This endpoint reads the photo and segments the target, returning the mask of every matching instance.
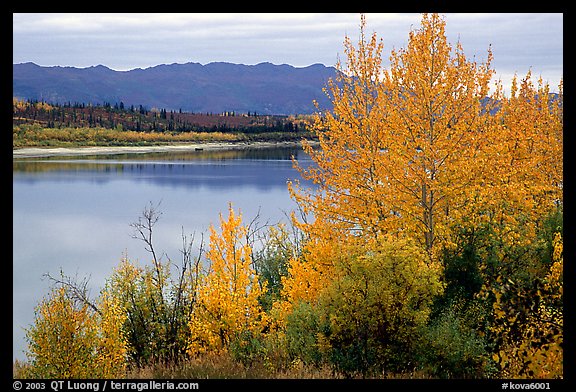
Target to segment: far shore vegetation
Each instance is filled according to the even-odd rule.
[[[163,109],[148,109],[141,106],[126,108],[123,103],[113,105],[109,103],[90,105],[76,103],[58,104],[32,100],[23,100],[13,97],[13,148],[40,147],[127,146],[149,146],[188,143],[221,142],[245,142],[268,141],[274,142],[297,141],[314,138],[314,134],[310,131],[312,118],[306,115],[291,116],[269,115],[260,115],[254,112],[243,113],[227,112],[217,114],[209,113],[188,113]]]

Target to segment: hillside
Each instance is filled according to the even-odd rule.
[[[43,67],[33,63],[13,64],[13,97],[25,100],[36,100],[62,104],[69,103],[99,104],[106,102],[154,108],[195,113],[216,113],[227,112],[287,115],[294,114],[309,114],[316,111],[312,101],[317,100],[321,108],[330,108],[330,102],[322,90],[329,78],[334,78],[337,72],[335,68],[317,64],[302,68],[266,63],[247,65],[217,62],[204,65],[196,63],[161,65],[144,69],[135,69],[128,71],[116,71],[101,65],[85,68],[63,67]]]

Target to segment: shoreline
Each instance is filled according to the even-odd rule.
[[[212,150],[227,150],[257,148],[292,147],[297,147],[301,146],[301,141],[265,142],[256,141],[258,142],[218,142],[196,143],[177,144],[150,146],[101,146],[79,147],[29,147],[17,149],[13,149],[13,159],[24,158],[35,158],[61,156],[111,155],[118,154],[134,154],[143,153],[166,152],[207,151]],[[309,143],[317,143],[313,141]]]

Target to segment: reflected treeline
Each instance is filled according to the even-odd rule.
[[[72,172],[78,171],[93,172],[106,172],[115,171],[122,172],[123,163],[109,163],[86,161],[87,157],[84,157],[85,161],[75,161],[65,160],[49,160],[48,158],[40,160],[36,160],[39,158],[33,158],[13,160],[13,174],[61,172],[65,171]]]
[[[88,180],[102,183],[117,179],[150,183],[163,186],[194,188],[202,186],[220,190],[230,189],[245,186],[253,186],[261,190],[266,190],[286,186],[286,181],[300,177],[290,161],[295,156],[303,167],[311,162],[303,150],[297,147],[284,148],[261,148],[255,149],[149,153],[100,156],[60,157],[13,160],[13,176],[15,181],[34,182],[42,180],[65,181],[77,181]]]
[[[69,156],[65,157],[59,156],[47,157],[19,158],[13,160],[13,173],[36,173],[58,171],[83,171],[106,172],[115,171],[122,172],[125,164],[136,161],[141,162],[171,162],[218,161],[239,159],[246,160],[290,160],[293,156],[300,160],[307,157],[300,147],[275,147],[271,148],[253,148],[226,150],[204,150],[173,152],[131,153],[121,154],[95,155]]]

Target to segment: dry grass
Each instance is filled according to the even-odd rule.
[[[124,379],[194,379],[198,380],[221,379],[304,379],[308,380],[319,379],[344,379],[345,376],[334,371],[327,364],[320,367],[308,365],[297,359],[287,366],[278,368],[270,362],[262,361],[256,361],[249,365],[245,365],[235,360],[228,354],[208,354],[176,363],[160,363],[150,364],[144,367],[134,368],[127,370]],[[369,378],[384,379],[430,379],[430,375],[423,371],[416,371],[403,374],[385,374],[375,375]],[[28,364],[16,359],[13,363],[13,379],[19,379],[26,378],[25,374]]]
[[[265,361],[255,361],[248,365],[242,363],[235,360],[228,354],[208,354],[183,361],[177,364],[167,364],[159,363],[140,368],[132,369],[127,372],[126,378],[133,379],[324,379],[343,378],[337,375],[327,366],[318,368],[313,366],[308,366],[299,361],[295,361],[285,368],[277,368],[273,365]]]
[[[25,362],[23,362],[18,360],[14,360],[12,370],[13,378],[18,379],[27,378],[25,377],[26,369],[30,366]]]

